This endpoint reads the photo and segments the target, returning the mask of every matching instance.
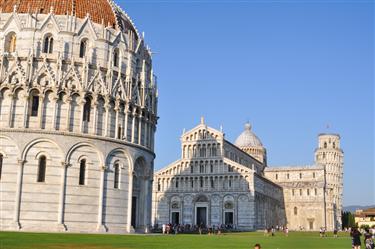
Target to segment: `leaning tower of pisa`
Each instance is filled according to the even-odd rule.
[[[322,165],[324,167],[325,175],[325,209],[324,216],[326,227],[331,230],[335,228],[341,228],[341,219],[343,191],[343,152],[340,146],[340,136],[337,134],[320,134],[318,141],[318,147],[315,152],[315,158],[316,164]]]

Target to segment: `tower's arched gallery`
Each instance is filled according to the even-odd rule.
[[[154,173],[152,224],[160,225],[168,223],[213,226],[228,225],[240,230],[264,229],[273,226],[287,226],[293,230],[318,230],[322,227],[332,230],[341,228],[341,219],[343,184],[343,153],[340,147],[340,136],[336,134],[318,134],[318,146],[315,152],[315,164],[307,166],[281,167],[268,167],[266,150],[258,137],[252,132],[250,124],[246,124],[243,132],[236,140],[234,144],[226,140],[223,132],[207,126],[202,119],[202,123],[181,135],[181,158],[158,171]]]
[[[157,120],[157,97],[156,80],[152,70],[151,52],[138,32],[128,15],[110,0],[71,0],[47,1],[23,0],[0,1],[0,194],[0,208],[1,230],[29,230],[121,233],[146,228],[151,223],[151,200],[154,152],[154,136]]]

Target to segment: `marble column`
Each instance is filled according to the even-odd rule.
[[[116,100],[115,107],[114,109],[116,114],[115,119],[115,138],[117,139],[121,139],[122,134],[120,133],[123,131],[119,131],[119,127],[122,127],[119,124],[119,117],[120,105],[120,101],[118,100]]]
[[[11,128],[12,126],[13,111],[14,109],[14,94],[9,92],[8,97],[10,100],[8,115],[8,127]]]
[[[97,106],[98,108],[97,97],[94,97],[92,102],[93,114],[92,129],[91,133],[94,135],[97,135],[97,129],[98,115]]]
[[[103,217],[104,196],[105,178],[106,171],[107,169],[105,165],[103,165],[100,170],[101,174],[100,179],[99,198],[98,209],[98,219],[97,230],[101,232],[106,232],[107,230],[104,224]]]
[[[131,142],[134,143],[135,141],[134,142],[135,136],[135,120],[136,114],[137,113],[133,112],[132,119],[132,131],[131,131],[132,133],[131,138]]]
[[[66,227],[64,223],[64,214],[65,202],[66,184],[66,179],[67,169],[69,165],[67,162],[62,162],[61,165],[62,165],[61,174],[60,194],[60,197],[58,211],[58,225],[61,229],[65,231],[66,229]]]
[[[108,99],[107,98],[104,105],[105,111],[105,117],[104,132],[104,136],[106,136],[106,137],[110,135],[109,118],[110,104]]]
[[[80,111],[80,117],[79,121],[80,119],[79,129],[80,133],[83,133],[84,127],[84,119],[83,121],[84,115],[84,110],[86,101],[83,96],[84,96],[83,94],[81,98],[80,96],[80,103],[79,101]]]
[[[57,113],[58,103],[58,99],[59,99],[57,95],[54,95],[52,99],[53,110],[52,125],[52,130],[56,130]]]
[[[141,145],[142,145],[142,126],[143,118],[141,114],[138,117],[138,144]]]
[[[21,197],[22,193],[22,189],[23,175],[24,165],[26,162],[26,160],[18,160],[18,166],[17,179],[16,192],[15,203],[14,218],[14,222],[17,229],[20,229],[21,227],[20,220],[19,222],[20,215]]]
[[[44,104],[45,106],[44,99],[44,95],[41,95],[40,93],[39,98],[39,105],[38,116],[39,128],[41,129],[43,128],[43,124],[44,108]]]
[[[65,101],[66,105],[67,103],[66,118],[66,125],[65,129],[66,131],[70,131],[70,124],[71,108],[71,103],[72,99],[71,97],[67,97]]]
[[[131,168],[133,167],[130,167],[129,172],[129,179],[128,192],[128,196],[127,213],[127,218],[128,216],[127,223],[127,233],[134,232],[134,229],[131,224],[132,212],[132,206],[133,188],[133,177],[134,173],[132,169]]]
[[[124,138],[127,142],[128,140],[128,117],[129,113],[128,106],[125,106],[124,111],[125,116],[124,121]]]
[[[24,104],[23,121],[23,128],[27,128],[28,127],[27,122],[28,124],[29,107],[29,103],[30,99],[28,94],[27,93],[24,97]]]

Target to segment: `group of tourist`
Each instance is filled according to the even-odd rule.
[[[272,226],[267,228],[264,231],[264,235],[267,236],[275,236],[275,231],[284,231],[282,232],[286,235],[284,236],[288,236],[289,232],[289,231],[288,227],[284,226],[275,226],[277,227]]]
[[[164,234],[171,234],[186,233],[190,233],[209,234],[207,235],[215,234],[219,235],[224,231],[229,231],[234,229],[236,228],[232,225],[226,225],[222,224],[218,225],[206,226],[203,224],[199,225],[181,224],[174,224],[168,223],[170,224],[163,224],[161,230],[163,235]],[[154,231],[156,231],[160,228],[156,227],[154,227]]]

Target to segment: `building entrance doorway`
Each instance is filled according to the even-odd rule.
[[[180,224],[179,219],[180,213],[178,212],[172,212],[172,224],[174,225],[178,225]]]
[[[133,196],[132,199],[131,217],[131,224],[133,227],[134,228],[136,227],[136,223],[137,219],[136,221],[137,211],[137,197]]]
[[[313,220],[309,220],[309,228],[310,230],[314,230],[314,221]]]
[[[206,226],[207,224],[207,208],[205,207],[197,207],[196,210],[196,223],[197,225],[201,225]]]
[[[233,212],[225,212],[225,225],[233,225]]]

